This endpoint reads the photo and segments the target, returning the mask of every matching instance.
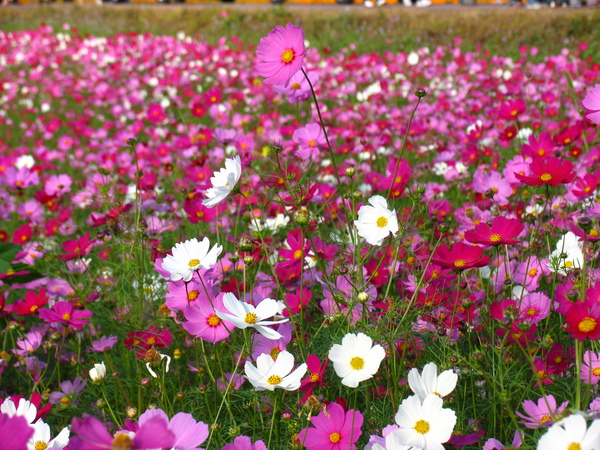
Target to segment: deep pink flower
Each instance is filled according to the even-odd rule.
[[[491,227],[484,223],[477,224],[474,230],[466,231],[464,237],[468,242],[476,244],[482,244],[488,246],[493,246],[503,244],[511,245],[520,242],[514,239],[523,231],[524,225],[516,219],[509,219],[502,216],[498,216],[492,222]]]
[[[473,267],[482,267],[488,265],[490,261],[488,256],[484,255],[481,247],[470,246],[460,242],[453,245],[451,249],[446,245],[443,245],[437,248],[432,260],[433,263],[443,267],[446,267],[457,270],[462,270]]]
[[[108,431],[101,421],[94,417],[85,414],[82,418],[74,418],[72,422],[72,432],[77,435],[70,438],[69,447],[70,450],[104,450],[112,448],[127,448],[133,450],[144,450],[156,448],[172,448],[175,441],[175,437],[172,431],[169,430],[168,423],[164,418],[158,417],[151,418],[144,423],[144,425],[139,428],[132,439],[128,433],[118,433],[112,436]]]
[[[319,387],[323,386],[325,372],[329,362],[329,359],[325,359],[323,363],[322,363],[317,355],[313,354],[307,356],[308,373],[310,374],[301,381],[300,391],[305,393],[299,403],[304,404],[314,391],[315,387],[319,386]]]
[[[25,417],[16,415],[12,417],[4,413],[0,413],[0,436],[2,436],[2,449],[24,449],[28,448],[27,444],[34,432],[34,428],[29,426]]]
[[[568,309],[565,315],[565,320],[567,325],[566,330],[571,334],[573,338],[581,341],[587,338],[594,340],[600,339],[600,302],[585,302],[572,304]]]
[[[77,258],[81,258],[89,253],[93,245],[92,245],[94,241],[90,242],[90,233],[88,230],[86,234],[76,239],[69,240],[63,243],[62,247],[66,254],[59,255],[59,259],[62,261],[66,261]]]
[[[223,304],[223,297],[224,293],[221,293],[212,300],[212,304],[206,300],[199,301],[192,305],[186,306],[183,312],[187,321],[182,324],[183,328],[187,330],[192,335],[203,339],[211,343],[215,343],[228,338],[230,334],[230,330],[236,328],[231,322],[220,319],[215,312],[216,309],[223,313],[227,311]]]
[[[551,155],[555,147],[555,143],[551,136],[549,132],[544,132],[540,134],[537,140],[533,134],[531,134],[528,139],[528,144],[523,144],[522,148],[522,152],[523,156],[528,157],[536,157],[543,158]]]
[[[573,170],[573,164],[567,160],[562,160],[554,156],[550,156],[546,158],[534,158],[530,166],[531,175],[528,176],[515,173],[515,177],[529,186],[535,186],[548,185],[556,187],[561,184],[570,183],[574,179],[576,174]]]
[[[598,125],[600,125],[600,84],[596,84],[591,90],[589,90],[582,102],[583,107],[585,108],[587,112],[586,117],[593,122]]]
[[[343,407],[336,403],[329,403],[326,408],[326,411],[322,411],[316,416],[310,418],[312,425],[316,428],[306,428],[300,431],[298,436],[301,443],[310,450],[345,450],[356,449],[355,445],[362,433],[361,429],[363,422],[363,417],[360,412],[352,410],[345,412]]]
[[[256,55],[261,61],[255,64],[255,68],[259,76],[265,77],[264,82],[268,84],[281,85],[287,86],[291,77],[301,69],[303,58],[305,53],[304,40],[304,34],[302,28],[289,23],[285,27],[277,26],[265,37],[261,38],[260,42],[257,48]]]
[[[499,118],[506,120],[518,120],[519,116],[526,111],[526,105],[523,99],[519,98],[508,100],[500,106],[498,113]]]
[[[53,309],[39,309],[39,317],[48,323],[61,323],[77,330],[83,330],[83,325],[87,325],[88,321],[84,319],[90,318],[93,314],[91,310],[77,310],[67,301],[59,301],[54,304]]]

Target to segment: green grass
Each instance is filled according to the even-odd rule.
[[[491,51],[516,56],[521,45],[538,46],[542,54],[555,53],[565,46],[572,47],[582,41],[592,44],[597,41],[600,28],[600,10],[549,10],[533,11],[504,8],[491,9],[483,6],[472,8],[433,8],[426,10],[407,9],[394,5],[375,10],[368,10],[358,6],[347,8],[339,6],[320,7],[260,5],[254,8],[244,5],[214,3],[209,5],[188,7],[175,6],[139,5],[76,5],[64,4],[0,8],[0,30],[11,31],[36,28],[43,22],[59,29],[65,22],[78,28],[80,32],[105,36],[128,31],[175,35],[179,30],[191,35],[198,35],[210,42],[215,42],[220,36],[237,36],[245,41],[255,43],[275,25],[290,22],[302,25],[312,46],[329,47],[335,52],[354,42],[359,52],[397,51],[423,45],[439,45],[451,42],[454,37],[461,37],[466,48],[471,49],[480,44]],[[227,18],[220,15],[223,10],[227,10]]]

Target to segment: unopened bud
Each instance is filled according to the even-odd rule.
[[[137,416],[138,412],[137,408],[133,407],[128,407],[126,411],[128,418],[134,418]]]
[[[427,89],[423,88],[424,87],[420,87],[415,89],[414,90],[414,95],[418,97],[418,98],[422,98],[426,96],[428,92]]]
[[[306,208],[302,208],[295,212],[295,221],[300,225],[304,225],[308,224],[310,216],[309,212]]]
[[[356,171],[354,167],[350,166],[345,169],[345,172],[346,176],[351,177],[355,175]]]

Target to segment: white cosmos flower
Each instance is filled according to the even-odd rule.
[[[187,282],[191,280],[194,272],[200,269],[208,269],[216,263],[217,258],[223,250],[222,245],[216,244],[209,251],[210,243],[206,236],[200,243],[196,238],[177,244],[172,249],[172,255],[168,255],[163,259],[162,268],[168,271],[171,275],[171,280],[176,281],[182,279]]]
[[[594,420],[588,429],[586,419],[581,415],[576,413],[569,416],[552,425],[544,435],[540,439],[537,446],[537,450],[570,450],[574,449],[581,450],[595,450],[600,449],[600,420]]]
[[[70,431],[67,427],[63,428],[59,434],[53,439],[51,439],[50,426],[40,419],[38,421],[31,425],[34,429],[34,433],[31,439],[28,441],[27,446],[28,450],[34,450],[50,448],[53,449],[61,449],[65,447],[69,444]]]
[[[555,249],[549,257],[548,268],[551,272],[556,272],[562,275],[567,275],[568,272],[576,268],[582,268],[583,266],[584,256],[582,250],[582,243],[574,233],[569,231],[569,232],[562,236],[558,242]]]
[[[106,367],[104,363],[104,362],[97,364],[99,363],[95,364],[93,368],[89,370],[89,373],[90,377],[94,383],[99,383],[105,379],[106,375]]]
[[[37,410],[36,406],[32,403],[28,401],[23,398],[21,398],[16,406],[12,399],[8,399],[0,405],[0,412],[5,414],[10,417],[15,416],[23,416],[27,420],[28,424],[32,424],[35,420],[37,415]]]
[[[422,401],[430,394],[435,394],[440,397],[444,397],[453,391],[457,384],[458,376],[451,370],[447,370],[443,372],[438,376],[437,371],[437,367],[435,363],[431,362],[423,367],[423,370],[421,375],[416,368],[411,369],[408,375],[408,383],[410,388],[418,397]]]
[[[401,427],[391,433],[397,444],[425,450],[444,450],[443,444],[449,440],[456,423],[456,416],[453,410],[442,408],[443,400],[435,394],[429,394],[422,403],[416,395],[406,398],[400,406],[394,420]]]
[[[202,205],[212,208],[229,195],[237,184],[241,176],[241,161],[239,155],[237,155],[233,158],[227,158],[225,162],[225,168],[221,168],[219,172],[214,172],[214,176],[211,179],[212,187],[207,190],[205,194],[207,198],[202,201]]]
[[[292,372],[294,364],[294,358],[292,354],[286,351],[280,352],[275,361],[270,354],[262,354],[256,359],[257,367],[247,360],[245,366],[246,377],[251,383],[257,391],[268,390],[272,391],[276,388],[280,388],[291,391],[299,388],[303,377],[307,370],[307,364],[303,363],[296,369]]]
[[[341,345],[335,344],[330,350],[328,356],[334,365],[334,369],[337,375],[342,378],[342,384],[353,388],[358,386],[359,382],[372,378],[379,368],[380,364],[385,356],[385,350],[379,345],[373,346],[372,338],[362,333],[355,334],[349,333],[344,336]]]
[[[391,232],[392,235],[398,232],[398,222],[395,210],[391,212],[387,207],[387,201],[381,196],[377,195],[370,198],[367,202],[372,206],[364,205],[358,210],[358,219],[354,223],[358,231],[358,235],[364,238],[370,245],[381,245],[383,241]]]
[[[263,300],[255,307],[248,303],[238,300],[233,293],[226,293],[223,297],[223,303],[225,307],[231,314],[224,313],[215,309],[215,314],[221,319],[232,323],[237,327],[242,329],[250,327],[255,329],[268,339],[273,340],[280,339],[282,335],[268,326],[285,322],[289,319],[267,320],[280,313],[282,307],[281,302],[268,298]]]

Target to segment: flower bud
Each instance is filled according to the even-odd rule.
[[[308,210],[306,208],[302,208],[295,212],[295,221],[300,225],[304,225],[308,224],[310,215]]]
[[[103,381],[106,376],[106,367],[103,361],[102,363],[98,364],[94,364],[93,368],[89,370],[89,373],[90,377],[95,384],[99,384]]]
[[[129,406],[130,407],[127,407],[126,411],[127,417],[131,419],[136,417],[138,412],[137,408]]]

